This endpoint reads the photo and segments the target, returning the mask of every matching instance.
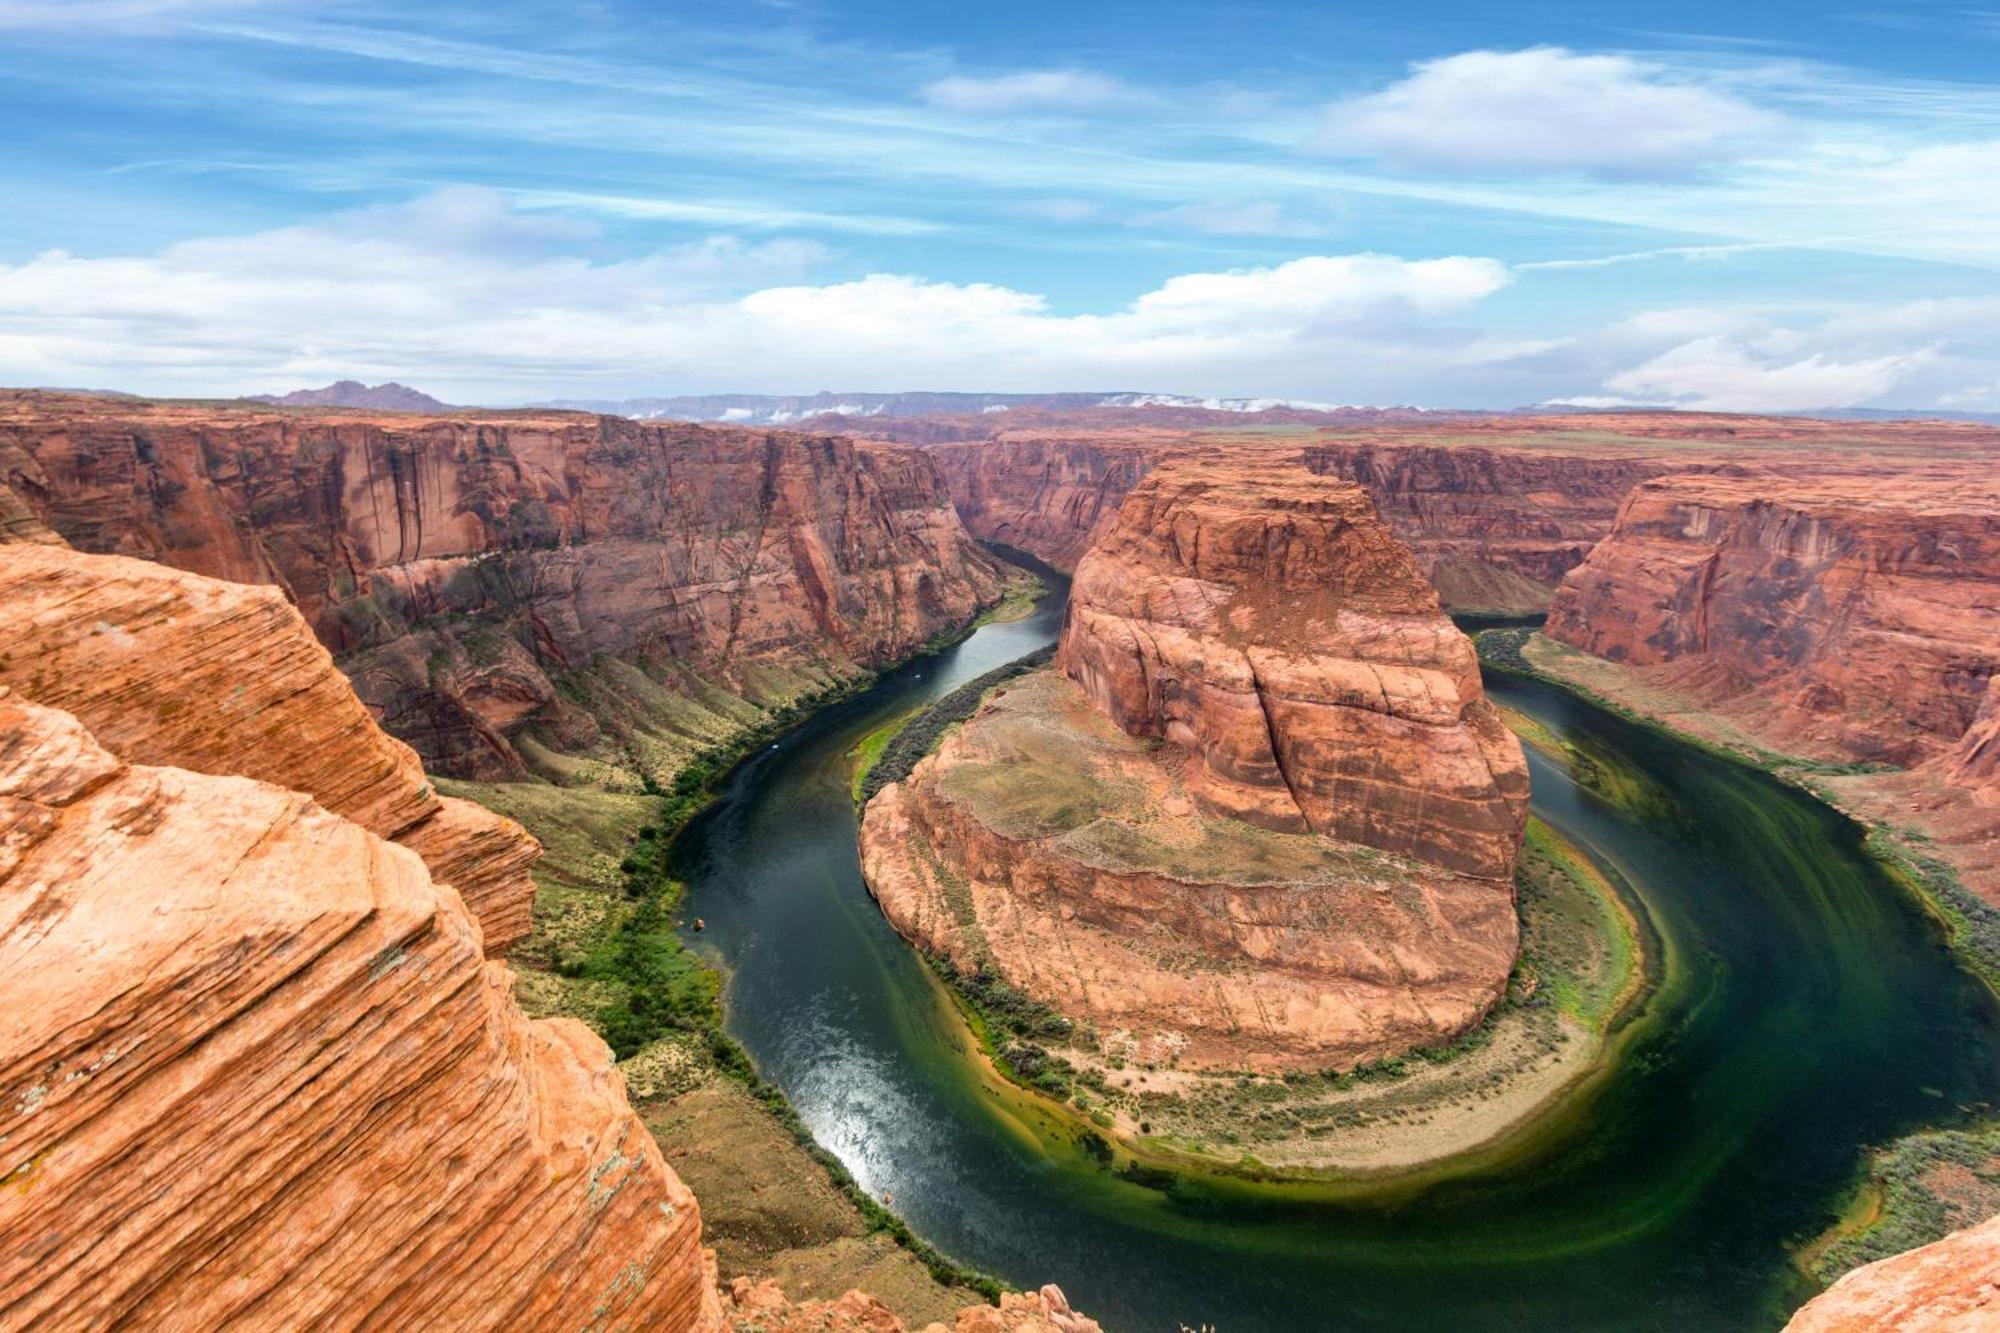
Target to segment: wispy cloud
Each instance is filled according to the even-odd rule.
[[[79,30],[97,29],[155,31],[217,15],[251,10],[288,7],[298,0],[0,0],[0,29]]]
[[[1023,72],[990,77],[952,76],[931,82],[922,89],[923,100],[935,107],[968,114],[1001,114],[1024,111],[1074,111],[1095,109],[1133,99],[1135,94],[1118,80],[1085,70],[1061,69]]]

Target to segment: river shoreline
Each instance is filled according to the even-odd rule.
[[[962,1047],[988,1097],[1013,1103],[1012,1112],[1120,1170],[1224,1180],[1334,1187],[1406,1177],[1435,1178],[1473,1161],[1489,1160],[1572,1100],[1580,1104],[1611,1071],[1615,1035],[1657,978],[1658,936],[1640,922],[1644,909],[1560,832],[1536,819],[1516,880],[1525,946],[1505,999],[1451,1043],[1354,1070],[1275,1077],[1138,1066],[1050,1034],[1053,1013],[987,978],[976,988],[940,958],[925,956],[963,1031]],[[899,715],[869,731],[851,751],[850,791],[863,798],[863,776],[904,729],[916,729],[934,745],[940,727],[925,725],[931,716],[963,717],[1013,672],[1003,667],[923,709]],[[1537,970],[1562,951],[1601,956],[1616,976],[1608,995],[1587,1006],[1575,1004],[1576,979],[1556,976],[1575,1013],[1536,1000]],[[1565,885],[1568,898],[1554,912],[1538,901],[1532,920],[1525,904],[1536,883]],[[1288,1121],[1297,1132],[1239,1133],[1274,1120]],[[1037,1068],[1017,1068],[1010,1054],[1033,1052]],[[880,775],[892,780],[907,772],[914,753],[896,770]]]
[[[1580,653],[1511,626],[1479,635],[1482,665],[1569,691],[1632,722],[1731,761],[1749,765],[1825,804],[1866,831],[1865,848],[1932,922],[1962,968],[2000,999],[2000,979],[1993,925],[1968,914],[1968,891],[1954,866],[1912,845],[1912,829],[1893,824],[1879,812],[1828,787],[1829,780],[1865,781],[1869,774],[1839,771],[1843,766],[1770,749],[1753,737],[1734,737],[1730,726],[1677,725],[1674,717],[1701,717],[1695,708],[1669,712],[1645,706],[1643,685],[1619,686],[1617,665],[1591,658],[1589,672],[1561,666]],[[1877,1147],[1868,1156],[1824,1228],[1794,1244],[1793,1263],[1802,1276],[1823,1286],[1854,1267],[1938,1240],[1955,1228],[1977,1222],[2000,1204],[2000,1190],[1969,1188],[1951,1180],[1951,1166],[1980,1180],[2000,1169],[2000,1117],[1988,1115],[1957,1128],[1928,1129]],[[1919,821],[1914,836],[1930,841]]]

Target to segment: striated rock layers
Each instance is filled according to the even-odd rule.
[[[529,870],[540,849],[518,824],[472,803],[437,795],[409,747],[382,733],[296,611],[277,589],[204,578],[139,560],[81,554],[53,544],[0,544],[0,684],[80,718],[107,748],[129,762],[246,776],[310,794],[324,808],[419,853],[435,878],[454,886],[480,924],[487,953],[496,955],[528,932],[535,889]]]
[[[1099,534],[1113,523],[1125,497],[1161,457],[1171,453],[1174,445],[1085,438],[1007,438],[932,448],[952,500],[968,529],[981,539],[1018,548],[1059,569],[1072,570]]]
[[[1798,1311],[1786,1327],[1786,1333],[1980,1333],[2000,1326],[2000,1218],[1995,1218],[1929,1245],[1855,1269]]]
[[[1773,744],[1827,757],[1914,765],[1936,760],[1965,782],[1992,781],[1996,764],[1994,681],[2000,670],[2000,492],[1989,479],[1884,478],[1827,471],[1811,478],[1737,468],[1710,475],[1677,475],[1646,482],[1629,494],[1610,536],[1564,581],[1546,628],[1551,637],[1613,661],[1652,670],[1699,691]]]
[[[871,801],[863,822],[863,869],[886,914],[906,936],[965,970],[988,970],[1095,1029],[1105,1046],[1202,1068],[1271,1070],[1350,1065],[1452,1037],[1477,1021],[1504,992],[1518,938],[1511,876],[1529,791],[1522,751],[1483,696],[1472,647],[1442,614],[1437,597],[1360,489],[1297,468],[1180,464],[1156,470],[1125,500],[1116,523],[1079,565],[1057,666],[1005,687],[910,775]]]
[[[1523,613],[1545,610],[1563,576],[1609,531],[1623,496],[1637,483],[1677,465],[1624,450],[1605,449],[1596,454],[1536,452],[1465,446],[1331,443],[1306,447],[1302,455],[1311,469],[1356,482],[1368,491],[1450,609],[1493,613]]]
[[[0,481],[73,547],[138,556],[224,579],[277,585],[296,604],[376,715],[436,772],[488,779],[524,776],[523,731],[553,751],[594,752],[601,720],[569,701],[606,660],[634,663],[657,685],[696,695],[714,683],[754,697],[767,667],[828,684],[909,653],[998,595],[999,572],[966,535],[927,456],[913,449],[838,439],[556,414],[500,413],[454,417],[202,408],[16,393],[0,395]]]
[[[1015,545],[1058,567],[1071,568],[1113,521],[1124,498],[1154,465],[1179,458],[1263,462],[1277,467],[1300,461],[1314,471],[1361,484],[1451,609],[1494,614],[1544,610],[1557,584],[1610,528],[1622,496],[1636,483],[1687,463],[1625,448],[1555,452],[1445,444],[1325,441],[1302,446],[1206,443],[1159,432],[1038,437],[1008,434],[985,442],[941,444],[931,447],[966,525],[982,539]]]
[[[604,1044],[573,1020],[526,1021],[515,1006],[505,965],[482,961],[480,933],[455,892],[433,881],[419,857],[297,793],[250,779],[123,762],[72,716],[0,691],[0,1052],[0,1326],[58,1329],[111,1327],[710,1328],[720,1315],[700,1257],[698,1209],[630,1110]]]

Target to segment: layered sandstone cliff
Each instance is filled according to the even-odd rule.
[[[1939,760],[1971,781],[1992,773],[1990,685],[2000,671],[2000,492],[1988,477],[1883,479],[1828,470],[1812,477],[1738,468],[1719,474],[1670,476],[1647,482],[1630,493],[1608,538],[1565,580],[1546,626],[1551,638],[1700,690],[1709,702],[1781,750],[1909,766]]]
[[[1936,1243],[1855,1269],[1798,1311],[1787,1325],[1786,1333],[1982,1333],[2000,1326],[2000,1217],[1950,1235]]]
[[[1452,609],[1490,613],[1524,613],[1546,609],[1560,581],[1610,529],[1621,500],[1633,485],[1686,463],[1608,446],[1592,453],[1417,444],[1330,443],[1305,447],[1302,454],[1309,468],[1359,483],[1374,499],[1390,525]]]
[[[176,766],[207,774],[242,775],[310,794],[322,807],[419,853],[435,878],[453,885],[480,924],[487,953],[497,955],[529,929],[535,889],[529,870],[540,849],[519,825],[476,805],[437,794],[408,746],[382,733],[298,614],[277,589],[204,578],[140,560],[82,554],[59,546],[14,543],[0,546],[0,685],[11,685],[28,699],[75,714],[112,751],[130,763]]]
[[[1057,667],[1002,686],[975,717],[867,807],[862,830],[863,871],[886,914],[902,933],[963,971],[988,971],[1095,1030],[1105,1050],[1197,1068],[1276,1070],[1349,1065],[1451,1037],[1477,1021],[1504,992],[1517,940],[1511,873],[1528,794],[1522,752],[1482,694],[1472,648],[1441,613],[1437,597],[1358,488],[1296,469],[1177,465],[1153,472],[1124,502],[1117,522],[1079,566]]]
[[[1595,452],[1376,441],[1248,444],[1206,441],[1162,433],[1079,433],[1042,437],[1009,432],[988,441],[939,444],[931,448],[968,529],[983,539],[1019,547],[1060,568],[1072,568],[1098,537],[1108,531],[1124,498],[1153,466],[1178,459],[1294,464],[1360,484],[1453,610],[1493,614],[1544,610],[1562,576],[1608,531],[1623,494],[1638,481],[1687,464],[1654,451],[1602,446]]]
[[[454,891],[433,881],[420,858],[299,794],[261,781],[124,762],[73,717],[0,688],[0,970],[8,991],[0,1025],[0,1326],[41,1328],[166,1327],[706,1328],[720,1317],[699,1254],[699,1212],[631,1111],[603,1043],[576,1022],[523,1020],[504,965],[482,961],[479,930]]]
[[[699,696],[711,686],[759,699],[777,668],[792,682],[832,683],[909,653],[998,595],[1000,575],[960,525],[931,462],[916,450],[837,439],[555,414],[499,413],[451,418],[188,407],[0,394],[0,480],[73,547],[138,556],[232,581],[275,584],[295,602],[375,714],[436,772],[517,779],[529,768],[516,741],[525,731],[548,749],[617,758],[675,727],[669,699],[612,736],[606,711],[573,704],[607,660],[632,664],[643,677],[622,694]]]

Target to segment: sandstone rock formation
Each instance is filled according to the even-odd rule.
[[[450,417],[200,408],[18,393],[0,395],[0,479],[77,549],[133,555],[232,581],[276,584],[295,602],[372,710],[436,772],[489,779],[524,777],[523,731],[549,751],[600,752],[606,718],[568,702],[612,661],[638,669],[617,692],[652,704],[619,738],[638,748],[673,727],[671,698],[697,696],[714,686],[758,698],[774,668],[823,685],[906,655],[999,595],[996,567],[967,537],[928,458],[908,448],[813,437],[542,413],[491,413]]]
[[[0,545],[0,685],[11,685],[27,698],[78,716],[118,757],[135,764],[171,765],[213,775],[239,774],[308,793],[328,810],[420,853],[434,877],[455,887],[480,924],[487,952],[494,956],[527,933],[535,891],[529,870],[540,849],[518,824],[470,803],[437,795],[409,747],[381,732],[325,650],[277,589],[204,578],[140,560],[84,555],[55,545]]]
[[[1556,584],[1609,529],[1620,500],[1632,484],[1681,465],[1647,452],[1605,450],[1595,455],[1428,443],[1323,441],[1303,446],[1212,443],[1164,434],[1074,434],[1039,437],[1010,432],[990,441],[933,445],[955,503],[970,530],[983,539],[1016,546],[1060,568],[1071,568],[1108,528],[1126,495],[1154,465],[1182,458],[1293,464],[1361,484],[1452,609],[1488,613],[1535,612],[1546,607]]]
[[[1526,810],[1528,780],[1519,744],[1485,700],[1473,645],[1443,616],[1437,595],[1361,491],[1292,470],[1211,465],[1157,470],[1124,504],[1118,522],[1078,567],[1057,664],[1128,734],[1170,739],[1201,759],[1191,785],[1211,805],[1262,827],[1313,832],[1402,854],[1470,875],[1509,880]]]
[[[260,781],[121,762],[70,715],[0,692],[0,1054],[0,1326],[56,1329],[109,1327],[710,1328],[720,1316],[700,1258],[698,1210],[629,1108],[602,1041],[571,1020],[526,1022],[514,1005],[505,966],[482,961],[479,932],[456,894],[434,883],[419,858],[298,794]]]
[[[1558,583],[1608,531],[1624,494],[1640,481],[1681,465],[1655,456],[1608,448],[1593,454],[1425,444],[1329,443],[1305,447],[1303,456],[1309,468],[1361,484],[1451,609],[1495,613],[1526,613],[1546,609]]]
[[[1177,465],[1153,472],[1124,503],[1116,525],[1079,565],[1057,667],[1002,686],[975,717],[869,805],[862,825],[863,872],[886,914],[902,933],[963,971],[987,971],[1094,1028],[1106,1050],[1195,1068],[1276,1070],[1350,1065],[1452,1037],[1478,1020],[1504,992],[1517,941],[1511,872],[1528,796],[1521,750],[1482,695],[1473,651],[1359,488],[1294,469]]]
[[[1018,548],[1059,569],[1072,570],[1097,536],[1113,522],[1124,499],[1171,445],[1086,437],[1078,438],[1006,438],[932,448],[957,511],[970,531],[981,539]]]
[[[1549,636],[1614,662],[1658,670],[1680,684],[1697,687],[1716,705],[1780,749],[1908,766],[1945,758],[1972,734],[1957,771],[1971,776],[1990,769],[1990,683],[2000,671],[2000,488],[1986,477],[1903,477],[1888,485],[1878,475],[1823,469],[1813,477],[1737,468],[1709,475],[1680,474],[1648,481],[1629,494],[1610,536],[1565,580],[1546,627]]]
[[[855,1289],[833,1300],[790,1301],[776,1283],[737,1278],[722,1295],[725,1326],[733,1333],[903,1333],[907,1325],[875,1297]],[[1060,1287],[1045,1285],[1036,1292],[1003,1294],[999,1305],[972,1305],[959,1311],[949,1329],[942,1323],[927,1324],[921,1333],[1102,1333],[1099,1323],[1072,1310]]]
[[[1848,1273],[1797,1312],[1787,1326],[1786,1333],[1982,1333],[2000,1326],[2000,1217],[1978,1224],[1929,1245],[1867,1265]]]

